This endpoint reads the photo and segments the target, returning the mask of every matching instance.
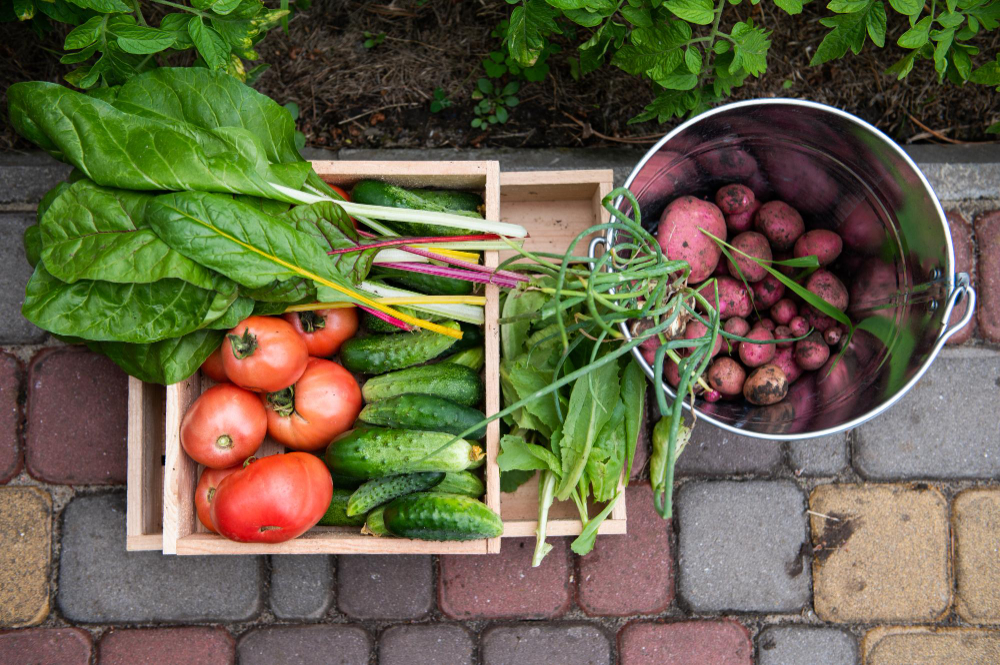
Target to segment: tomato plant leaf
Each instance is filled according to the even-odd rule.
[[[712,0],[667,0],[663,4],[669,11],[682,20],[699,25],[709,25],[713,22],[715,14],[714,6]]]
[[[507,35],[509,52],[519,64],[526,67],[535,64],[545,44],[545,36],[552,33],[561,34],[561,30],[555,20],[558,15],[558,10],[543,0],[526,0],[524,4],[515,8],[511,15]]]
[[[771,43],[768,37],[768,32],[754,26],[751,21],[737,23],[733,28],[731,35],[733,41],[734,57],[730,67],[730,74],[741,68],[751,75],[758,76],[766,70],[766,55]]]
[[[70,50],[81,49],[88,46],[96,42],[106,21],[106,17],[102,16],[93,16],[84,23],[76,27],[67,34],[63,46],[64,50]]]
[[[217,70],[225,69],[229,59],[230,47],[216,30],[206,25],[200,17],[193,17],[188,24],[188,32],[192,42],[210,69]]]
[[[124,25],[112,28],[111,33],[115,35],[119,46],[127,53],[143,55],[156,53],[171,47],[174,41],[174,37],[171,33],[152,27],[136,25]]]
[[[121,0],[69,0],[74,4],[84,9],[89,9],[99,13],[105,14],[117,12],[131,12],[133,8]]]

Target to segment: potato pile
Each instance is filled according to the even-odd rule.
[[[754,405],[770,405],[784,400],[790,385],[806,372],[819,370],[842,343],[846,332],[836,321],[803,301],[758,263],[730,250],[733,259],[725,259],[719,244],[702,230],[728,243],[745,254],[767,262],[815,255],[820,267],[808,275],[804,287],[841,311],[846,311],[850,300],[847,287],[828,267],[840,256],[844,240],[834,231],[819,229],[807,231],[801,213],[781,200],[759,202],[750,188],[741,184],[729,184],[718,190],[713,203],[690,196],[677,197],[666,207],[659,221],[657,239],[668,259],[686,261],[690,266],[689,285],[697,285],[714,277],[718,288],[720,312],[724,331],[756,342],[736,342],[719,338],[705,379],[714,392],[704,396],[709,400],[744,398]],[[688,322],[682,336],[690,340],[706,335],[706,327],[695,319]],[[664,372],[669,384],[678,385],[678,365],[667,359]],[[659,340],[648,340],[641,350],[651,362]],[[714,302],[715,287],[709,282],[699,291],[709,302]],[[798,269],[778,266],[779,270],[791,277]],[[800,337],[809,335],[799,341],[776,341]]]

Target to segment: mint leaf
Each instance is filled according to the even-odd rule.
[[[528,0],[523,5],[515,8],[511,15],[507,36],[509,52],[518,63],[525,67],[533,65],[537,60],[545,44],[545,35],[554,33],[562,34],[555,20],[560,11],[543,0]]]
[[[871,11],[867,12],[866,25],[868,35],[874,44],[881,48],[885,46],[885,40],[887,24],[887,18],[883,2],[879,0],[873,4]]]
[[[713,4],[711,0],[668,0],[662,5],[665,7],[677,17],[694,24],[703,25],[709,25],[713,22],[715,14]]]
[[[766,54],[771,43],[768,37],[768,32],[753,26],[751,19],[744,23],[738,23],[734,26],[731,34],[734,44],[734,58],[730,68],[730,73],[734,73],[741,67],[748,73],[754,76],[758,76],[766,70]]]
[[[920,20],[898,38],[897,43],[900,47],[912,49],[917,49],[928,43],[929,37],[929,31],[932,19],[929,15]]]

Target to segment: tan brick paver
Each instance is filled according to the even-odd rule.
[[[950,665],[990,665],[1000,662],[1000,631],[995,631],[970,628],[898,627],[880,627],[870,631],[865,635],[862,646],[864,665],[912,665],[920,663]]]
[[[49,591],[48,584],[51,553],[51,498],[47,492],[33,487],[0,487],[0,625],[16,627],[34,625],[42,622],[49,613]]]
[[[966,622],[978,624],[1000,624],[1000,488],[984,488],[964,491],[955,497],[952,509],[952,522],[955,544],[955,569],[957,585],[956,610]]]
[[[934,622],[949,610],[951,598],[950,541],[946,498],[936,489],[923,485],[882,485],[822,485],[813,490],[809,504],[814,514],[810,516],[813,544],[816,549],[813,564],[814,601],[816,613],[825,620],[833,622]]]

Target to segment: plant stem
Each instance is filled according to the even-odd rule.
[[[706,64],[699,75],[698,88],[702,85],[707,72],[711,72],[715,57],[714,46],[717,37],[721,36],[719,29],[722,14],[727,0],[718,0],[715,11],[715,16],[708,38],[708,44],[706,47]]]
[[[553,502],[556,476],[550,471],[543,471],[539,487],[539,511],[536,530],[536,543],[532,560],[532,567],[538,567],[547,553],[551,550],[552,546],[547,543],[545,538],[549,508]]]
[[[148,26],[148,25],[142,13],[140,5],[138,0],[132,0],[132,2],[138,23],[142,26]]]
[[[208,13],[180,4],[172,2],[168,0],[150,0],[153,2],[185,11],[206,18],[212,18]],[[225,19],[225,16],[220,18]]]

